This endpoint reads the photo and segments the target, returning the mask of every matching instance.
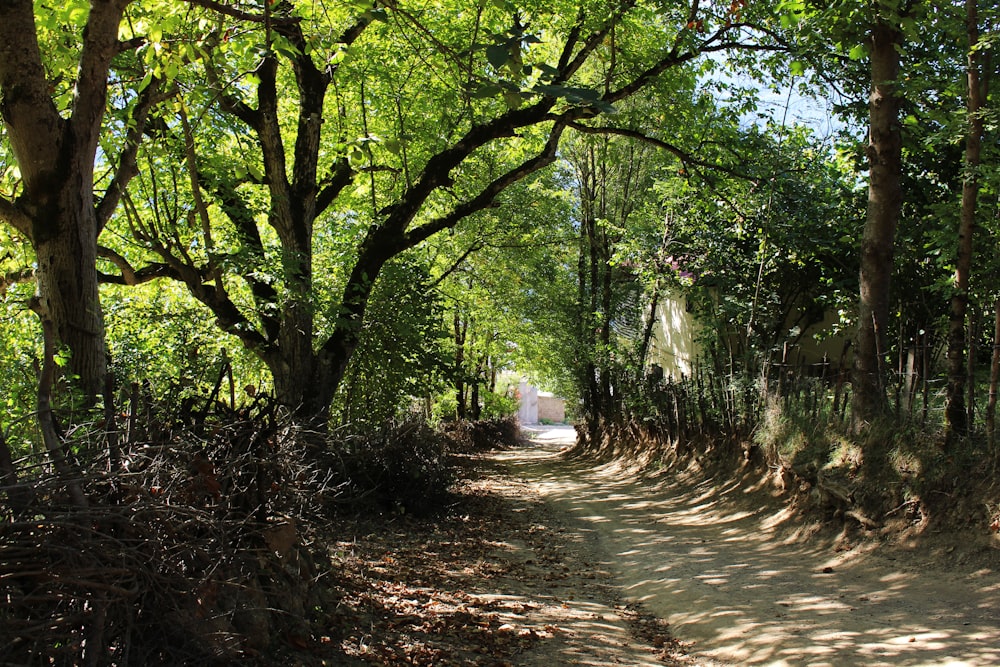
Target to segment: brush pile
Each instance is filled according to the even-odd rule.
[[[128,443],[116,454],[120,464],[111,472],[107,459],[79,454],[75,467],[87,498],[86,508],[64,501],[66,482],[42,467],[30,479],[32,503],[9,510],[0,526],[0,662],[5,664],[118,665],[197,664],[251,659],[267,647],[274,636],[303,630],[317,572],[307,529],[341,493],[343,483],[306,451],[300,432],[271,409],[260,409],[253,416],[216,423],[209,429],[160,431],[155,439]]]

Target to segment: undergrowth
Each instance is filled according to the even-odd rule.
[[[982,527],[990,523],[988,510],[990,495],[995,493],[995,470],[987,463],[993,458],[982,439],[966,438],[946,446],[944,431],[930,429],[911,420],[891,419],[870,426],[860,435],[850,432],[846,424],[837,419],[817,419],[815,413],[791,402],[772,400],[767,402],[760,425],[754,435],[754,443],[759,446],[765,463],[781,478],[784,486],[809,493],[814,507],[858,519],[868,528],[891,526],[897,529],[929,522],[954,528]]]

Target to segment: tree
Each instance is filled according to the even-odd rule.
[[[581,355],[577,368],[590,438],[597,441],[601,419],[613,419],[617,413],[616,398],[622,395],[620,362],[624,361],[615,329],[636,330],[640,313],[634,302],[637,283],[635,274],[618,258],[618,245],[629,226],[633,224],[631,218],[651,186],[652,148],[632,140],[603,136],[580,138],[568,152],[568,159],[574,168],[579,210],[579,234],[577,326],[576,334]],[[636,373],[641,375],[643,366],[640,359]]]
[[[350,359],[360,343],[366,306],[382,268],[391,260],[477,212],[502,204],[507,188],[554,162],[566,127],[600,113],[646,89],[664,73],[704,53],[758,44],[759,33],[740,15],[742,2],[718,11],[699,6],[656,12],[657,31],[650,31],[651,7],[632,2],[485,4],[469,8],[460,4],[418,8],[401,3],[353,8],[348,15],[285,2],[266,6],[264,19],[251,24],[237,19],[220,26],[204,74],[195,67],[189,72],[212,83],[208,90],[190,81],[177,118],[164,119],[176,157],[192,163],[189,201],[198,215],[157,222],[150,211],[133,210],[135,236],[212,311],[222,328],[238,338],[270,368],[277,396],[307,419],[322,423]],[[319,293],[315,268],[317,244],[335,239],[354,246],[328,285],[340,298]],[[184,116],[201,120],[186,128]]]
[[[985,126],[982,112],[988,88],[989,74],[983,67],[984,56],[979,44],[979,20],[977,0],[965,0],[968,47],[966,69],[967,91],[967,122],[958,245],[954,278],[954,291],[951,298],[948,339],[948,382],[946,415],[950,436],[966,436],[972,425],[965,400],[966,382],[966,318],[968,309],[970,276],[973,258],[973,236],[975,231],[980,179],[981,149]]]
[[[416,256],[395,259],[386,265],[369,301],[358,348],[352,356],[333,403],[333,418],[339,422],[357,427],[364,425],[380,428],[391,419],[412,414],[415,398],[434,393],[442,386],[447,375],[446,330],[443,322],[444,300],[435,290],[425,258]]]
[[[103,182],[103,195],[96,194],[95,162],[105,122],[109,73],[114,59],[140,44],[143,40],[119,41],[119,29],[130,0],[96,0],[88,5],[72,3],[64,8],[37,15],[32,0],[5,0],[0,3],[0,103],[8,144],[17,164],[20,186],[15,195],[0,197],[0,219],[13,227],[32,245],[36,260],[37,299],[34,306],[43,320],[50,320],[58,343],[70,348],[70,367],[80,380],[80,388],[91,399],[104,391],[107,363],[104,326],[96,273],[97,238],[117,206],[122,192],[135,172],[134,157],[150,107],[155,101],[157,85],[150,86],[131,103],[131,126],[125,131],[110,179]],[[70,53],[42,51],[40,36],[52,40],[70,38]]]
[[[430,240],[427,245],[440,274],[435,282],[446,306],[447,321],[451,334],[451,392],[454,397],[454,417],[478,419],[485,413],[491,417],[499,416],[510,404],[507,395],[508,386],[498,384],[503,371],[518,370],[521,375],[539,373],[538,357],[553,355],[543,331],[536,328],[536,312],[528,303],[542,301],[541,308],[554,309],[559,305],[549,298],[556,256],[568,242],[570,219],[559,171],[555,169],[534,176],[507,191],[507,205],[503,211],[483,211],[455,233]],[[452,404],[450,397],[444,402],[449,409]]]
[[[890,282],[893,264],[894,237],[902,202],[900,183],[902,142],[899,114],[901,102],[898,86],[903,35],[894,3],[878,2],[870,34],[869,53],[871,73],[870,124],[868,147],[869,171],[869,195],[866,219],[861,245],[860,292],[858,327],[853,383],[852,416],[859,427],[888,413],[885,381],[886,373],[887,331],[890,324]]]

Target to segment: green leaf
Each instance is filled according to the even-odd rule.
[[[88,19],[89,11],[87,7],[75,7],[69,10],[68,19],[70,23],[78,27],[84,27],[86,24]]]
[[[524,98],[520,93],[512,91],[506,91],[503,96],[504,101],[508,108],[515,109],[520,108],[524,102]]]
[[[491,98],[505,91],[501,86],[494,83],[487,83],[470,92],[470,97],[477,99]]]
[[[382,146],[388,151],[396,155],[399,155],[401,151],[401,143],[397,139],[389,138],[382,141]]]
[[[494,68],[499,69],[505,65],[510,59],[510,53],[506,46],[493,44],[487,47],[486,50],[486,56],[488,61]]]

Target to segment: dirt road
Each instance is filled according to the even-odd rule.
[[[643,609],[669,622],[669,631],[687,647],[692,664],[848,666],[854,665],[975,666],[1000,665],[1000,580],[995,553],[958,544],[933,557],[904,550],[851,547],[822,536],[808,539],[788,525],[786,513],[761,504],[760,497],[730,484],[717,490],[715,483],[677,480],[644,483],[618,465],[599,467],[562,459],[560,451],[573,441],[573,431],[567,426],[531,431],[533,445],[493,455],[516,478],[520,478],[564,524],[587,563],[599,574],[576,573],[578,578],[599,577],[624,599],[640,603]]]

